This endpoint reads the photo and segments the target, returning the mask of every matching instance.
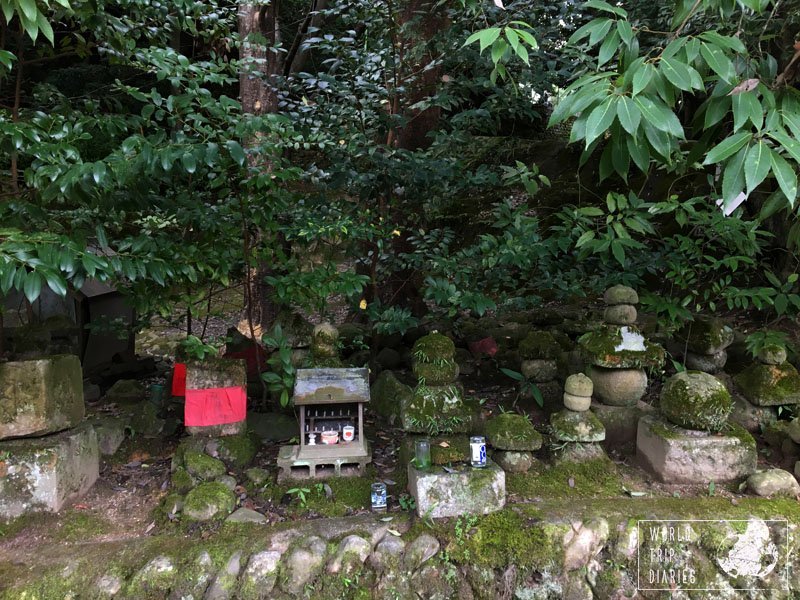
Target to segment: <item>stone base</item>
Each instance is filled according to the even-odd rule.
[[[636,406],[612,406],[597,402],[592,403],[591,410],[604,426],[606,431],[605,446],[613,446],[635,442],[637,435],[638,421],[641,416],[654,412],[654,408],[650,405],[640,401]]]
[[[344,444],[339,444],[328,447],[318,445],[314,447],[304,446],[304,457],[300,456],[300,445],[280,446],[277,464],[280,469],[277,480],[281,482],[289,479],[322,479],[330,477],[347,476],[361,476],[365,475],[366,465],[372,461],[372,450],[368,443],[365,449],[353,443],[353,447],[349,448]],[[319,456],[308,456],[309,452]]]
[[[678,428],[655,416],[644,416],[639,421],[637,437],[637,456],[645,467],[651,471],[660,480],[666,483],[692,483],[705,484],[712,481],[720,482],[733,480],[748,476],[755,471],[757,463],[757,446],[751,435],[738,425],[729,423],[723,435],[687,430]]]
[[[106,456],[113,456],[122,444],[125,438],[125,428],[129,426],[131,420],[126,416],[99,416],[92,420],[92,425],[96,433],[100,454]]]
[[[0,442],[0,455],[8,455],[0,464],[0,519],[9,519],[33,512],[58,512],[67,500],[80,496],[90,489],[99,476],[99,454],[97,436],[92,426],[85,422],[73,429],[57,434],[44,437]]]
[[[247,429],[247,421],[243,420],[238,422],[209,426],[185,426],[186,432],[190,435],[213,437],[239,435],[245,433]]]
[[[452,517],[467,514],[488,514],[504,507],[506,498],[505,483],[505,472],[495,463],[487,457],[487,466],[483,468],[461,467],[452,473],[436,467],[426,470],[419,470],[409,463],[408,470],[408,488],[416,503],[416,509],[419,516],[437,518]]]
[[[767,426],[777,421],[777,408],[770,406],[763,407],[753,405],[743,397],[737,394],[733,394],[733,408],[729,420],[737,423],[752,433],[759,433]]]

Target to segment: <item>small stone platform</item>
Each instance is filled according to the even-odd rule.
[[[0,453],[7,455],[0,463],[0,519],[11,519],[30,512],[58,512],[67,500],[85,493],[92,487],[99,475],[99,451],[96,433],[89,423],[85,422],[72,429],[61,433],[38,438],[30,438],[1,442]]]
[[[408,470],[408,490],[415,500],[417,513],[421,517],[443,518],[471,514],[488,514],[503,508],[506,500],[505,481],[505,473],[495,462],[487,458],[487,465],[483,468],[474,468],[467,466],[458,467],[452,473],[438,466],[427,470],[419,470],[409,463]]]
[[[636,453],[643,466],[649,470],[660,480],[666,483],[702,483],[728,481],[746,477],[756,470],[757,460],[756,442],[746,430],[737,424],[729,423],[724,432],[719,434],[683,429],[670,424],[655,416],[642,416],[638,425]]]
[[[354,443],[349,444],[343,443],[332,445],[303,446],[301,455],[301,447],[297,445],[282,446],[279,450],[277,461],[280,470],[278,474],[278,482],[290,479],[323,479],[328,477],[349,476],[361,476],[365,474],[366,465],[372,461],[372,453],[370,445],[365,441],[366,451],[361,445]]]

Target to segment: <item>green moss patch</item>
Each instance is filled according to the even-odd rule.
[[[543,359],[552,360],[560,357],[562,350],[561,346],[551,333],[544,331],[533,331],[528,334],[520,343],[518,347],[519,356],[523,359]]]
[[[112,528],[111,524],[104,518],[94,513],[82,511],[67,511],[60,518],[62,523],[55,535],[62,540],[73,542],[79,541],[84,542],[94,537],[100,536],[109,532]]]
[[[443,362],[452,360],[455,354],[455,346],[453,341],[448,337],[439,333],[432,333],[417,340],[413,346],[412,353],[415,361],[426,363],[440,364]]]
[[[488,421],[486,425],[486,433],[488,442],[496,449],[514,451],[534,451],[540,448],[542,444],[542,437],[534,428],[528,419],[520,414],[505,413],[497,416]]]
[[[226,468],[223,462],[196,450],[187,450],[184,454],[184,460],[188,473],[204,480],[211,480],[226,473]]]
[[[445,465],[453,463],[464,462],[468,461],[470,449],[467,436],[452,435],[435,438],[431,440],[431,462],[435,465]]]
[[[616,350],[623,341],[620,327],[614,326],[603,326],[580,337],[578,341],[580,349],[587,359],[597,366],[608,368],[646,368],[650,369],[659,368],[664,364],[666,355],[664,349],[657,345],[644,340],[644,351],[630,350]],[[634,326],[627,326],[628,330],[634,333],[640,333]]]
[[[734,381],[744,395],[751,403],[761,406],[770,406],[800,403],[800,375],[794,366],[787,362],[779,365],[753,364],[735,377]]]
[[[458,376],[459,372],[459,368],[454,360],[443,360],[439,363],[414,362],[413,371],[421,383],[423,382],[428,385],[445,385],[454,382]]]
[[[733,407],[733,402],[729,393],[723,384],[713,376],[698,370],[679,373],[668,379],[663,388],[660,399],[660,408],[665,417],[674,424],[688,429],[717,432],[724,426]]]
[[[507,491],[524,498],[593,498],[618,497],[622,492],[622,480],[615,464],[607,457],[579,462],[563,461],[551,467],[537,461],[529,472],[521,474],[506,474],[506,483]]]
[[[730,345],[734,339],[734,332],[723,320],[713,317],[701,317],[689,323],[678,332],[677,339],[686,344],[689,351],[699,354],[715,354]]]

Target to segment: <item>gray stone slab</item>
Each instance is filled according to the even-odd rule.
[[[247,378],[246,363],[243,359],[209,358],[202,361],[187,362],[187,370],[186,389],[204,389],[230,387],[247,387]]]
[[[415,499],[417,512],[420,517],[444,518],[470,514],[487,514],[502,509],[506,502],[505,473],[492,459],[487,459],[487,466],[483,468],[464,467],[452,473],[448,472],[443,468],[435,467],[428,470],[419,470],[409,463],[408,470],[408,490]]]
[[[38,436],[63,430],[76,425],[83,419],[85,413],[82,372],[79,359],[73,355],[60,355],[39,359],[0,363],[0,439],[29,436]]]
[[[0,518],[11,519],[31,512],[58,512],[67,500],[80,496],[90,489],[99,476],[99,454],[97,437],[93,428],[89,423],[85,422],[75,428],[61,433],[38,438],[30,438],[0,442],[0,454],[7,455],[0,471]]]
[[[746,430],[737,424],[729,423],[721,434],[687,430],[676,427],[657,416],[643,416],[639,421],[637,437],[637,457],[658,479],[666,483],[703,483],[729,481],[748,476],[756,470],[757,452],[756,442]]]
[[[300,457],[300,445],[280,446],[278,457],[276,462],[280,470],[277,478],[279,482],[292,479],[322,479],[330,477],[347,476],[361,476],[365,474],[366,467],[372,460],[372,450],[367,442],[365,448],[360,445],[354,445],[350,448],[343,444],[334,445],[329,447],[322,446],[314,447],[304,446],[306,456]],[[320,455],[309,456],[309,449]]]
[[[370,397],[369,384],[369,370],[362,368],[326,368],[322,369],[297,369],[293,398],[294,405],[364,402],[368,402]]]
[[[653,406],[640,401],[634,406],[612,406],[597,402],[593,402],[591,407],[592,411],[605,427],[606,437],[604,444],[608,447],[636,441],[639,417],[654,412]]]

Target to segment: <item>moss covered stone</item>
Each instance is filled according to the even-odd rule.
[[[734,377],[734,381],[744,396],[753,404],[760,406],[774,406],[800,403],[800,375],[795,367],[788,362],[778,365],[771,365],[759,363],[751,365],[741,373]]]
[[[211,480],[226,473],[226,468],[223,462],[204,453],[199,451],[190,449],[185,451],[184,456],[185,467],[189,474],[193,475],[203,480]]]
[[[178,467],[172,474],[171,479],[171,483],[172,489],[181,494],[185,493],[192,489],[196,483],[195,479],[192,477],[186,469],[182,467]]]
[[[535,383],[543,383],[554,380],[557,376],[558,372],[558,365],[555,360],[533,359],[527,359],[522,361],[521,366],[521,373],[526,379]]]
[[[561,346],[551,333],[544,331],[532,331],[520,343],[518,349],[519,356],[523,359],[529,360],[536,359],[542,359],[553,360],[559,358],[563,350]]]
[[[582,373],[577,373],[567,377],[564,387],[564,391],[574,396],[585,397],[591,397],[593,393],[593,383],[590,377]]]
[[[233,492],[221,482],[206,482],[198,485],[186,495],[183,513],[188,519],[196,521],[206,521],[225,518],[233,511],[236,505],[236,499]]]
[[[612,326],[604,326],[582,336],[578,341],[582,352],[593,365],[606,368],[659,368],[665,363],[665,352],[663,348],[644,339],[639,330],[631,326],[622,327]],[[640,341],[637,347],[642,349],[628,349],[625,343],[624,334]]]
[[[715,354],[727,348],[734,341],[734,331],[722,320],[715,317],[699,317],[682,328],[676,336],[678,340],[686,345],[689,351],[699,354]]]
[[[454,384],[447,386],[418,386],[409,399],[403,401],[401,405],[401,425],[405,431],[423,433],[434,435],[438,433],[463,433],[471,430],[473,422],[478,412],[475,406],[463,400],[463,390],[459,384]]]
[[[668,379],[662,389],[660,400],[660,410],[669,421],[681,427],[689,429],[707,431],[718,431],[723,428],[733,407],[731,396],[723,384],[712,375],[699,371],[685,371],[677,374]]]
[[[554,439],[564,442],[578,442],[587,443],[600,442],[605,439],[605,429],[603,425],[595,415],[589,411],[583,412],[576,412],[567,410],[552,414],[550,420],[550,425]]]
[[[787,351],[783,346],[775,344],[771,344],[763,347],[758,351],[757,356],[758,360],[764,364],[779,365],[783,363],[787,360]]]
[[[509,413],[503,413],[489,420],[486,425],[486,434],[488,443],[498,450],[519,451],[536,451],[542,446],[542,437],[534,428],[528,419],[521,415]]]
[[[413,366],[413,371],[421,383],[428,385],[444,385],[452,383],[457,379],[459,372],[459,365],[453,360],[443,360],[438,363],[428,363],[416,361]]]
[[[413,346],[412,353],[415,361],[426,363],[440,363],[443,361],[452,361],[455,354],[455,346],[453,341],[448,337],[440,333],[431,333],[417,340]]]
[[[399,416],[402,404],[410,402],[414,394],[413,388],[400,382],[394,374],[390,371],[382,371],[370,389],[370,410],[388,419],[391,423]]]
[[[604,303],[610,306],[627,304],[632,305],[638,304],[639,300],[636,290],[630,287],[622,285],[616,285],[607,289],[604,294]]]
[[[435,465],[445,465],[454,463],[465,462],[468,460],[470,450],[468,436],[460,435],[438,437],[431,440],[431,462]]]
[[[217,455],[226,463],[238,469],[242,469],[250,464],[255,457],[260,444],[253,436],[245,434],[239,434],[240,435],[223,436],[214,440],[215,447]]]

